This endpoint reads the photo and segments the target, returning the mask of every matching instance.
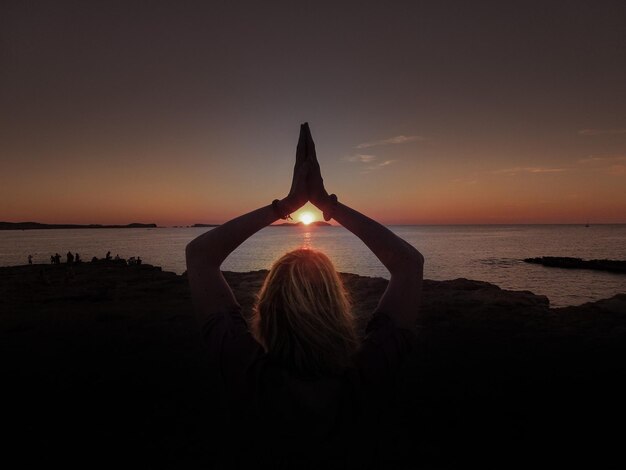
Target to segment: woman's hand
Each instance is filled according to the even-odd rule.
[[[310,167],[307,180],[308,194],[309,200],[319,209],[323,211],[328,204],[329,198],[327,191],[325,189],[319,163],[316,156],[315,145],[312,138],[308,123],[304,123],[304,127],[306,135],[306,154]]]
[[[307,178],[309,173],[310,165],[307,157],[307,153],[305,125],[301,125],[299,139],[296,154],[296,162],[294,168],[291,187],[288,196],[280,202],[285,208],[286,212],[290,213],[295,211],[301,207],[308,201]]]

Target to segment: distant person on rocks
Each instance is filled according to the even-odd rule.
[[[120,254],[116,254],[115,259],[115,261],[119,261],[121,259],[119,255]]]
[[[81,262],[82,261],[80,257],[79,253],[77,253],[75,254],[75,258],[74,262],[77,264]]]
[[[55,258],[53,254],[52,256],[51,254],[50,259],[51,264],[55,264]]]
[[[34,264],[32,262],[33,258],[32,255],[29,254],[28,257],[28,264],[30,265]]]
[[[136,260],[136,264],[139,265],[143,264],[142,263],[142,261],[140,257],[138,256]]]
[[[74,256],[69,250],[66,256],[67,262],[67,264],[72,264],[74,261]]]
[[[54,257],[55,261],[55,264],[61,264],[61,255],[57,253],[56,253]]]
[[[108,251],[105,257],[106,260],[109,261],[113,258],[111,258],[111,253],[112,252]]]
[[[415,341],[414,332],[422,290],[423,257],[419,251],[382,225],[340,202],[336,196],[326,192],[308,123],[301,126],[291,189],[286,197],[229,221],[197,237],[186,246],[187,273],[198,322],[208,347],[210,360],[227,404],[223,445],[226,461],[221,463],[226,468],[384,468],[390,452],[382,443],[382,436],[389,442],[394,430],[382,428],[385,406],[393,400],[395,379]],[[346,290],[331,261],[325,254],[311,249],[299,249],[286,253],[274,262],[259,292],[249,325],[242,315],[241,308],[221,271],[222,264],[233,251],[258,231],[301,208],[308,200],[323,212],[325,220],[334,219],[363,241],[389,271],[390,279],[367,327],[364,340],[359,337]],[[243,429],[250,438],[245,440],[246,451],[242,453],[241,442],[229,436],[241,435]]]

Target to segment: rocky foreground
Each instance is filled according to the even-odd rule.
[[[211,468],[220,452],[220,439],[240,439],[245,450],[245,440],[255,438],[242,429],[240,436],[220,436],[221,414],[192,312],[186,278],[151,266],[100,262],[66,266],[37,265],[0,268],[0,352],[3,362],[3,426],[11,438],[2,442],[4,450],[20,459],[22,468],[31,463],[52,462],[89,467],[99,464],[184,468]],[[585,462],[597,466],[623,461],[623,426],[626,416],[626,294],[576,307],[550,309],[548,299],[528,292],[506,291],[484,282],[459,279],[448,281],[424,281],[424,297],[419,323],[419,344],[409,360],[394,403],[381,426],[381,438],[389,450],[386,468],[456,468],[472,464],[502,468],[557,465]],[[343,274],[360,322],[364,327],[387,283],[382,279]],[[267,271],[224,274],[248,313]]]

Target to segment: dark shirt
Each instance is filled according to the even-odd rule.
[[[262,468],[378,468],[380,459],[379,435],[388,431],[379,427],[382,413],[395,388],[395,380],[404,359],[409,352],[415,336],[407,330],[398,328],[388,315],[377,311],[367,325],[366,336],[352,366],[339,376],[317,378],[298,376],[266,355],[263,349],[248,331],[246,323],[239,311],[213,315],[203,327],[203,336],[208,345],[212,366],[218,373],[217,379],[222,390],[226,421],[221,449],[223,468],[251,467]]]

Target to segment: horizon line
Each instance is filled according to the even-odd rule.
[[[228,221],[221,223],[204,223],[182,224],[159,224],[154,222],[104,223],[55,223],[24,221],[18,222],[0,221],[0,224],[10,224],[14,225],[27,224],[36,224],[45,226],[66,225],[71,225],[94,229],[111,227],[128,228],[133,225],[155,225],[149,228],[209,228],[222,225]],[[580,225],[584,226],[601,225],[626,225],[626,221],[620,222],[592,222],[588,221],[586,222],[474,222],[422,223],[418,222],[412,223],[403,223],[405,222],[393,223],[379,222],[384,226],[479,226],[544,225]],[[333,220],[328,226],[335,227],[343,226]],[[293,222],[294,226],[308,227],[308,225]],[[278,221],[267,226],[282,226]],[[309,225],[317,227],[313,222]],[[1,231],[12,229],[0,229]],[[48,230],[56,228],[49,227]],[[139,228],[147,228],[149,227],[136,227]],[[15,230],[22,230],[19,227]],[[64,229],[60,227],[58,229]]]

